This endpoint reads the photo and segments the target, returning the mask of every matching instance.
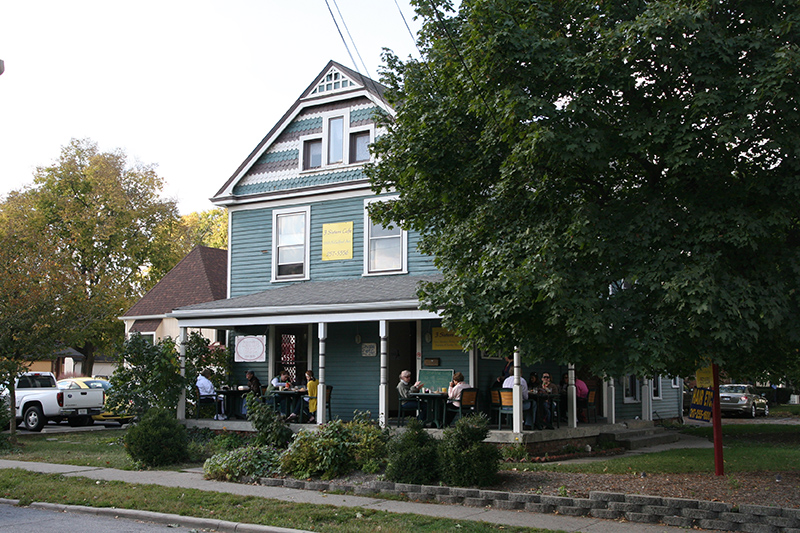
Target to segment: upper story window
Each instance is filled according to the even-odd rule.
[[[317,170],[329,167],[334,168],[352,164],[364,163],[370,160],[369,144],[374,140],[374,125],[370,124],[351,127],[349,109],[327,112],[322,114],[322,132],[301,137],[302,157],[300,164],[302,171]]]
[[[272,277],[273,281],[308,279],[309,275],[309,249],[310,207],[301,207],[301,208],[277,210],[273,211],[273,252]]]
[[[398,226],[386,227],[371,220],[368,212],[365,208],[365,236],[364,240],[365,244],[365,275],[407,273],[407,233]],[[365,207],[374,201],[385,201],[385,199],[372,199],[365,202]]]
[[[353,88],[357,87],[357,84],[350,80],[346,75],[335,68],[331,68],[311,92],[310,95],[316,95],[344,90],[350,90]]]

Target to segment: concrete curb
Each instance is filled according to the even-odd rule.
[[[226,533],[312,533],[308,531],[245,523],[239,523],[221,520],[209,519],[155,512],[131,509],[92,507],[73,505],[57,504],[41,502],[33,502],[27,507],[57,512],[66,512],[101,516],[115,518],[122,518],[160,524],[177,524],[183,527],[192,528],[210,529]],[[0,504],[19,505],[19,500],[4,499],[0,497]]]

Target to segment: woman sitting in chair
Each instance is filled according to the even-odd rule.
[[[461,396],[464,389],[469,388],[469,384],[465,383],[463,374],[461,372],[457,372],[453,375],[453,379],[450,383],[448,389],[448,404],[459,408],[461,404]],[[444,425],[449,426],[455,415],[455,411],[448,411],[446,420]]]

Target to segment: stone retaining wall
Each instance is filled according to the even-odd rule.
[[[381,494],[390,495],[404,495],[413,501],[446,503],[478,507],[490,507],[506,510],[521,510],[540,513],[557,513],[570,516],[587,516],[606,519],[625,519],[632,522],[659,523],[677,527],[761,533],[800,533],[800,509],[752,505],[742,505],[738,507],[720,502],[606,492],[590,492],[589,498],[578,498],[451,487],[394,483],[389,481],[375,481],[358,485],[276,478],[260,478],[261,485],[320,491],[340,491],[366,496]]]

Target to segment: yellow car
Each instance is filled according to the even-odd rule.
[[[110,382],[104,379],[98,378],[78,377],[66,378],[58,381],[57,384],[60,389],[79,389],[83,388],[94,389],[101,388],[107,391],[111,386]],[[123,425],[132,421],[134,416],[122,414],[118,414],[110,411],[107,411],[92,417],[93,421],[103,422],[108,421],[113,421]]]

